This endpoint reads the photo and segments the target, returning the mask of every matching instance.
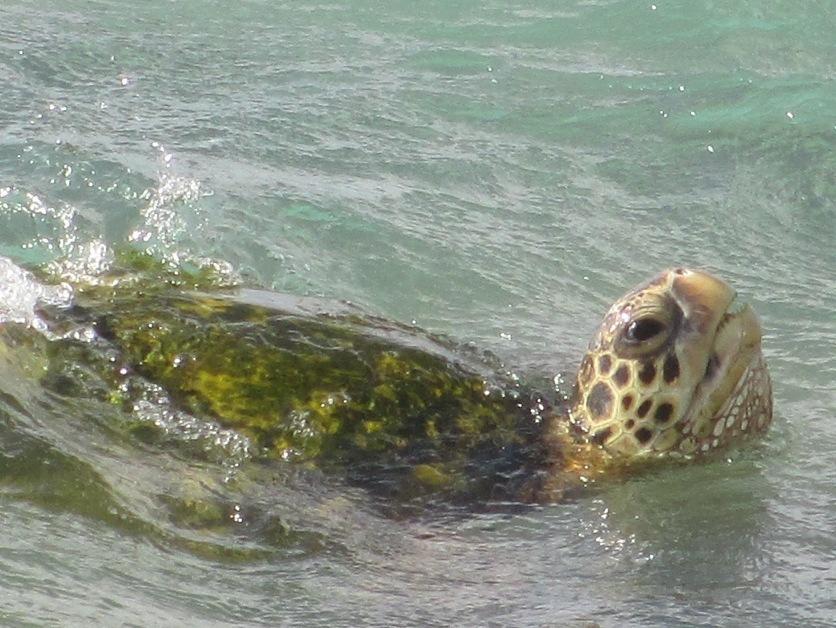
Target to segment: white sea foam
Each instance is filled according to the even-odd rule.
[[[73,289],[69,284],[63,283],[56,285],[46,285],[38,281],[32,273],[15,264],[7,258],[0,256],[0,323],[7,322],[14,322],[27,324],[42,331],[46,331],[46,326],[44,322],[37,314],[38,308],[42,306],[51,306],[66,307],[71,304],[73,297]]]

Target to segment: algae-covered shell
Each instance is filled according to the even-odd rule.
[[[517,465],[535,424],[518,398],[516,384],[498,377],[487,364],[413,330],[366,316],[351,308],[325,310],[306,301],[250,290],[211,292],[185,289],[176,282],[120,282],[81,290],[69,315],[74,324],[94,329],[95,342],[71,337],[52,343],[53,362],[73,367],[72,377],[50,375],[54,384],[64,382],[66,394],[91,394],[77,374],[85,371],[99,373],[94,394],[130,409],[136,404],[134,388],[124,381],[138,378],[163,389],[175,408],[248,436],[259,456],[341,472],[352,480],[406,497],[424,493],[463,492],[491,485],[493,476]],[[136,437],[153,441],[153,427],[136,422]]]

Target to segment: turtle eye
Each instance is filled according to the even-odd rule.
[[[655,318],[649,317],[645,317],[630,322],[626,329],[625,338],[629,341],[635,343],[644,342],[653,338],[663,332],[665,328],[665,324],[661,321]]]

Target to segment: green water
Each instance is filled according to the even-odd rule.
[[[234,436],[197,427],[161,404],[146,410],[170,427],[173,440],[218,439],[225,459],[199,461],[156,447],[141,451],[108,428],[106,412],[92,400],[52,397],[19,373],[38,369],[37,355],[22,351],[0,355],[0,520],[6,533],[0,543],[0,620],[12,625],[487,625],[830,625],[836,615],[836,423],[836,207],[836,6],[831,2],[351,2],[68,1],[4,0],[0,13],[0,254],[25,267],[50,263],[70,277],[96,276],[113,248],[129,242],[177,264],[209,260],[252,286],[354,302],[367,311],[487,348],[521,371],[547,377],[572,369],[602,313],[625,289],[662,268],[678,264],[709,268],[731,281],[762,316],[775,388],[776,426],[764,446],[725,463],[659,473],[562,505],[507,515],[397,521],[382,516],[365,494],[305,473],[280,478],[250,467]],[[171,516],[195,485],[219,507],[242,504],[224,529],[202,529]],[[33,288],[4,263],[0,315],[25,318]],[[250,483],[224,484],[231,468],[240,468]]]

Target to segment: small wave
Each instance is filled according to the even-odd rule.
[[[139,378],[134,377],[123,383],[120,391],[129,396],[138,397],[132,405],[133,416],[142,423],[155,427],[174,442],[184,445],[190,443],[196,444],[205,454],[211,457],[215,454],[225,469],[224,481],[231,481],[239,467],[252,457],[253,446],[249,438],[232,429],[223,428],[216,422],[195,417],[177,407],[162,387]]]
[[[0,257],[0,323],[13,322],[26,324],[40,331],[47,331],[46,323],[38,315],[38,307],[47,306],[68,307],[73,301],[73,289],[67,282],[56,285],[45,285],[38,281],[32,273],[18,266],[6,257]]]
[[[211,191],[204,190],[199,180],[191,178],[178,176],[169,171],[174,155],[167,151],[163,145],[153,141],[152,146],[159,154],[159,159],[162,169],[160,173],[157,188],[147,190],[139,197],[147,201],[147,206],[141,210],[143,224],[137,227],[128,237],[129,242],[151,245],[156,242],[162,247],[162,254],[174,250],[179,238],[188,228],[177,209],[179,203],[193,203],[202,197],[212,195]]]

